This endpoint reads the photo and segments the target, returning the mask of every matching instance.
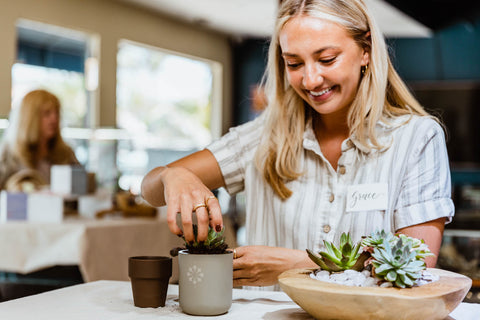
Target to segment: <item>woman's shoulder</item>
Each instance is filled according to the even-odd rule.
[[[5,164],[6,163],[16,162],[20,161],[17,154],[16,153],[13,149],[10,144],[3,142],[0,146],[0,161]]]
[[[394,145],[401,149],[407,146],[417,146],[420,148],[433,140],[438,141],[444,144],[445,142],[445,133],[444,128],[436,118],[431,116],[411,115],[405,115],[396,118],[392,123],[396,123],[391,127],[391,133],[385,136],[390,136]],[[386,130],[387,133],[390,130]]]
[[[263,129],[265,123],[266,117],[265,113],[261,113],[261,114],[257,116],[253,119],[249,121],[234,127],[230,128],[229,132],[230,131],[237,132],[249,132],[261,130]]]
[[[432,116],[428,116],[412,115],[411,119],[407,125],[409,129],[413,130],[419,134],[421,133],[426,134],[431,136],[437,134],[444,133],[444,128],[438,119]]]
[[[417,133],[417,134],[422,132],[427,133],[436,134],[444,132],[444,128],[438,119],[432,116],[426,115],[427,116],[419,115],[403,115],[391,119],[387,122],[388,124],[386,128],[395,130],[396,129],[402,129],[401,132],[412,131]]]
[[[251,146],[256,145],[259,143],[263,130],[265,121],[265,117],[263,113],[254,119],[229,129],[229,132],[216,141],[224,142],[230,145],[233,145],[237,143],[241,145],[247,145]],[[215,144],[215,140],[213,144]]]
[[[50,159],[51,164],[69,164],[74,165],[79,163],[78,159],[77,159],[74,151],[67,143],[63,142],[63,143],[57,145],[51,152],[49,157]]]
[[[215,155],[219,162],[223,157],[230,158],[233,154],[235,158],[249,159],[253,159],[254,153],[260,142],[263,131],[265,118],[263,114],[250,121],[240,125],[230,128],[228,133],[213,142],[206,147],[209,150]]]

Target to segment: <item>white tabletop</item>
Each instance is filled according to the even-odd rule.
[[[0,319],[12,319],[21,320],[26,319],[47,320],[66,319],[71,320],[82,319],[120,320],[131,319],[139,320],[176,319],[268,319],[276,320],[289,319],[314,319],[297,305],[283,292],[256,291],[233,289],[233,303],[228,313],[215,317],[208,317],[190,316],[182,313],[178,303],[178,285],[169,285],[166,307],[161,308],[138,308],[133,305],[133,301],[130,282],[124,281],[96,281],[89,283],[78,285],[18,299],[0,303]],[[480,313],[480,304],[473,304],[463,303],[446,319],[467,320],[478,320]]]

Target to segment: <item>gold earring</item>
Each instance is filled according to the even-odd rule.
[[[365,75],[366,71],[367,73],[368,68],[368,64],[361,67],[361,74],[364,75]]]

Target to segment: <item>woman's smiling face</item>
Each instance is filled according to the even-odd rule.
[[[320,114],[331,114],[341,112],[347,114],[349,107],[355,97],[361,76],[361,67],[367,65],[369,61],[369,54],[355,42],[343,27],[338,24],[318,18],[307,16],[296,16],[286,23],[279,34],[279,41],[285,65],[287,79],[295,91],[313,108]]]

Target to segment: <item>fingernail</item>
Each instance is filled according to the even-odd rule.
[[[221,225],[217,224],[215,227],[216,232],[220,232],[222,229]]]

